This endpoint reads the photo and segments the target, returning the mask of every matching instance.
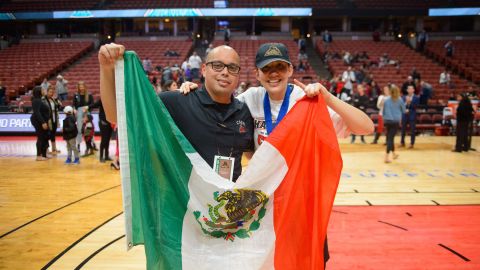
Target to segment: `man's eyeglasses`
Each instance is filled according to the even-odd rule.
[[[236,64],[228,64],[228,65],[222,62],[218,61],[214,61],[210,62],[207,62],[206,65],[211,65],[212,69],[217,72],[219,72],[223,71],[226,66],[228,71],[228,72],[232,74],[237,74],[239,73],[241,68]]]

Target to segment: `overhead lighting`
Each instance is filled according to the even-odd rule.
[[[171,21],[169,20],[171,19],[168,18],[164,19],[165,24],[166,23],[169,23]]]
[[[402,34],[398,34],[398,38],[402,38]]]

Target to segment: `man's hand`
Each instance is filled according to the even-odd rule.
[[[294,79],[294,84],[298,86],[305,92],[306,96],[311,97],[317,96],[317,95],[321,94],[323,97],[327,105],[329,101],[331,96],[327,89],[321,84],[319,83],[310,84],[306,85],[296,79]]]
[[[192,82],[186,81],[180,86],[181,87],[177,90],[179,91],[183,94],[186,95],[190,92],[198,88],[198,85]]]
[[[125,47],[122,45],[117,44],[113,43],[111,43],[101,46],[101,47],[98,54],[99,63],[101,68],[112,69],[114,68],[114,65],[115,61],[122,58],[125,51]]]
[[[44,123],[43,122],[42,127],[44,130],[48,130],[48,124],[47,123]]]

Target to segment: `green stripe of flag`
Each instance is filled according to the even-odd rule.
[[[128,153],[130,173],[132,237],[132,245],[144,244],[147,257],[147,269],[182,269],[181,249],[183,221],[189,199],[188,183],[192,167],[190,161],[185,154],[195,152],[192,146],[175,125],[166,108],[156,94],[152,86],[148,80],[135,52],[126,52],[124,56],[124,78],[126,126],[128,141]],[[117,91],[122,87],[117,86]]]

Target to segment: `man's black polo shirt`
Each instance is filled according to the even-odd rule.
[[[213,101],[206,90],[203,88],[185,95],[177,91],[165,92],[159,95],[180,130],[204,160],[213,168],[214,155],[230,156],[235,158],[234,173],[233,178],[235,182],[241,173],[241,158],[243,152],[247,152],[254,151],[253,132],[253,119],[247,106],[241,102],[232,97],[232,102],[229,104],[220,104]]]

